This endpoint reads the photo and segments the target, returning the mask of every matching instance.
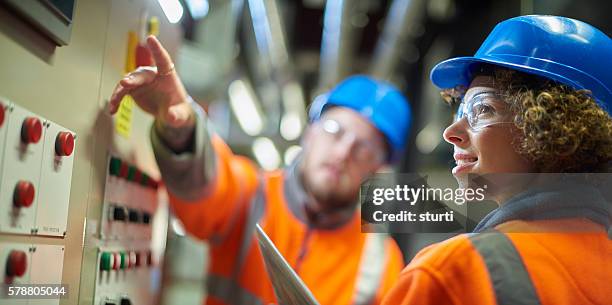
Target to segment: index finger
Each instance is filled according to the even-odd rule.
[[[156,65],[158,70],[158,74],[165,74],[173,70],[173,64],[172,60],[170,56],[166,50],[155,36],[151,35],[147,37],[147,45],[153,56]]]
[[[115,88],[111,97],[109,100],[109,111],[111,115],[116,113],[123,98],[126,95],[131,91],[127,88],[118,83]]]

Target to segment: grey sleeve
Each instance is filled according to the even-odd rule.
[[[169,192],[185,201],[195,201],[206,196],[216,176],[216,157],[211,141],[211,137],[208,119],[203,109],[196,103],[191,101],[195,116],[195,128],[176,129],[165,127],[160,131],[154,124],[151,128],[150,135],[153,149],[156,160],[161,172],[162,178]],[[182,141],[187,148],[178,152],[170,148],[166,143],[170,142]]]

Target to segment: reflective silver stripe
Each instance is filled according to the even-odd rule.
[[[245,261],[249,246],[254,242],[254,238],[255,225],[259,220],[263,214],[265,207],[265,186],[264,179],[258,176],[258,184],[256,192],[250,202],[247,213],[247,217],[241,238],[241,242],[236,255],[235,264],[230,279],[219,275],[210,274],[207,279],[208,294],[228,304],[237,305],[263,305],[263,301],[240,286],[237,281]]]
[[[386,234],[370,233],[367,234],[363,250],[358,273],[356,278],[354,295],[353,300],[353,304],[358,305],[364,305],[372,303],[381,284],[383,275],[386,268],[386,264],[388,260],[385,249]]]
[[[520,255],[510,239],[504,234],[497,231],[469,235],[470,240],[483,259],[487,268],[492,284],[498,305],[540,305],[540,301],[530,277]]]
[[[167,128],[161,131],[153,125],[150,131],[150,138],[154,154],[166,187],[170,193],[184,200],[191,202],[195,202],[209,195],[217,175],[217,166],[219,166],[216,154],[212,144],[212,134],[209,125],[210,124],[205,112],[197,103],[190,101],[189,103],[194,111],[196,122],[191,141],[193,141],[193,151],[186,151],[178,154],[171,150],[165,143],[166,139],[171,139],[177,137]],[[179,132],[188,134],[192,131],[184,130]]]
[[[260,298],[241,287],[236,281],[220,276],[212,274],[209,274],[206,281],[208,295],[220,300],[227,304],[234,305],[263,305],[264,303]]]
[[[258,177],[258,185],[249,207],[247,217],[241,239],[241,243],[236,258],[236,263],[233,271],[232,278],[236,279],[242,269],[249,247],[254,240],[255,226],[263,214],[266,205],[265,198],[266,200],[265,191],[265,181],[263,177]]]

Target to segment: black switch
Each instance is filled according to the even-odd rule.
[[[118,206],[112,206],[111,209],[112,213],[112,217],[114,221],[125,221],[126,219],[126,210],[124,207]]]
[[[151,214],[147,212],[143,212],[142,217],[142,222],[145,224],[149,224],[151,221]]]
[[[129,222],[134,223],[138,223],[141,221],[140,212],[137,210],[133,209],[129,209],[128,212],[128,216]]]
[[[123,297],[122,299],[121,297],[120,304],[121,305],[130,305],[132,304],[129,298],[125,297]]]

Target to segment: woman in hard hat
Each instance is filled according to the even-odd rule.
[[[607,234],[610,224],[610,204],[601,193],[611,185],[601,187],[581,181],[559,179],[542,182],[543,173],[592,173],[605,171],[612,158],[612,121],[610,114],[612,99],[612,42],[604,33],[587,24],[573,19],[550,16],[522,16],[499,23],[474,56],[450,59],[438,64],[431,72],[432,81],[441,88],[447,97],[461,98],[457,119],[444,132],[444,139],[453,145],[456,164],[453,173],[462,186],[466,186],[466,174],[530,173],[525,180],[507,179],[517,189],[502,184],[492,196],[500,205],[479,223],[474,234],[461,235],[425,249],[403,270],[398,283],[386,297],[382,304],[610,304],[612,276],[612,243]]]

